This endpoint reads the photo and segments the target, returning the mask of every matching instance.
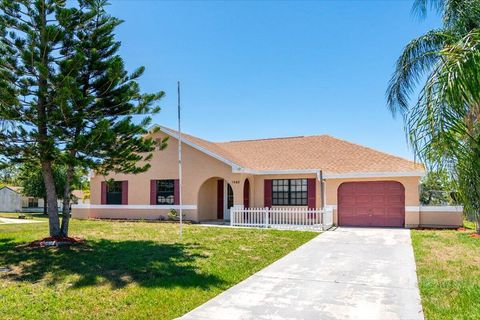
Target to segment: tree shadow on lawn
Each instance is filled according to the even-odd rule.
[[[73,281],[72,288],[78,288],[105,284],[109,284],[114,288],[121,288],[133,282],[145,287],[193,287],[206,288],[224,283],[221,279],[214,275],[202,273],[197,266],[197,262],[208,257],[195,252],[200,250],[201,246],[193,244],[184,245],[180,244],[166,244],[150,241],[112,241],[108,240],[88,241],[86,245],[58,248],[60,249],[49,248],[17,249],[9,239],[4,239],[0,244],[0,266],[6,266],[14,271],[5,275],[9,280],[18,281],[34,282],[44,281],[49,285],[54,285],[66,281]],[[73,275],[78,275],[72,280],[67,280]]]

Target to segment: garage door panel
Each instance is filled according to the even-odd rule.
[[[373,204],[385,204],[386,202],[385,196],[381,195],[372,195],[371,200]]]
[[[344,186],[343,190],[344,194],[354,194],[356,189],[356,186],[354,185],[348,185]]]
[[[385,198],[387,204],[392,205],[396,205],[401,206],[404,202],[404,198],[400,195],[390,195]]]
[[[355,209],[357,210],[354,210],[356,215],[366,215],[368,216],[370,212],[369,211],[370,208],[365,206],[361,207],[363,206],[359,206]]]
[[[404,223],[404,219],[400,217],[387,217],[385,221],[385,225],[383,226],[390,227],[403,227]]]
[[[372,186],[371,186],[367,184],[367,185],[361,187],[357,189],[357,193],[364,194],[364,195],[368,195],[372,193]]]
[[[369,223],[369,219],[364,218],[366,217],[358,216],[353,216],[351,217],[341,217],[339,221],[339,224],[343,226],[363,226],[367,227],[370,226]]]
[[[343,214],[346,216],[354,216],[356,214],[355,209],[355,207],[345,206],[341,209],[343,210]]]
[[[379,216],[379,215],[383,216],[387,214],[387,208],[383,207],[372,207],[370,210],[371,214],[374,215]]]
[[[371,222],[369,226],[384,227],[386,226],[386,222],[384,217],[382,216],[374,216],[370,218]]]
[[[383,183],[369,183],[371,193],[376,194],[383,194],[384,192],[385,187]]]
[[[364,204],[368,204],[370,201],[370,196],[368,195],[356,195],[355,198],[355,203],[358,205]]]
[[[367,226],[390,227],[403,227],[405,220],[405,201],[404,188],[400,183],[391,181],[374,181],[372,182],[353,182],[343,183],[338,190],[338,217],[339,225],[348,226]]]
[[[355,205],[355,197],[353,196],[343,196],[339,198],[339,202],[341,202],[345,205],[343,206],[354,205]]]
[[[402,216],[404,213],[404,209],[400,207],[389,207],[386,212],[388,216]]]
[[[404,187],[400,183],[398,184],[387,183],[387,188],[390,193],[394,193],[403,194],[404,192]]]

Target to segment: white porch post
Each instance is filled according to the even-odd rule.
[[[265,212],[265,228],[268,228],[269,226],[269,209],[270,208],[266,207]]]

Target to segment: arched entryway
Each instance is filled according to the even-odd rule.
[[[245,208],[249,208],[250,206],[250,183],[248,179],[246,179],[244,183],[243,194],[243,204]]]
[[[198,220],[200,221],[221,219],[220,220],[230,220],[230,210],[234,204],[234,192],[232,186],[221,177],[213,177],[206,180],[201,186],[198,193],[197,212]]]

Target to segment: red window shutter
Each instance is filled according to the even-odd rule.
[[[265,179],[264,182],[264,206],[270,208],[272,205],[272,180],[268,179]]]
[[[243,203],[245,208],[249,208],[250,206],[250,200],[249,202],[250,194],[250,184],[248,179],[246,179],[244,183],[243,198]]]
[[[122,200],[121,198],[122,205],[128,205],[128,181],[123,181],[121,182],[122,192]]]
[[[310,179],[307,179],[307,198],[308,208],[311,209],[315,209],[316,207],[316,179],[314,178]]]
[[[151,180],[150,183],[150,205],[156,205],[157,203],[157,180]]]
[[[217,218],[219,219],[223,219],[224,211],[224,181],[222,180],[218,180],[217,183]]]
[[[180,203],[180,192],[179,179],[175,179],[174,182],[174,205],[179,205]]]
[[[101,204],[103,205],[107,204],[107,183],[104,181],[102,181],[101,184]]]

